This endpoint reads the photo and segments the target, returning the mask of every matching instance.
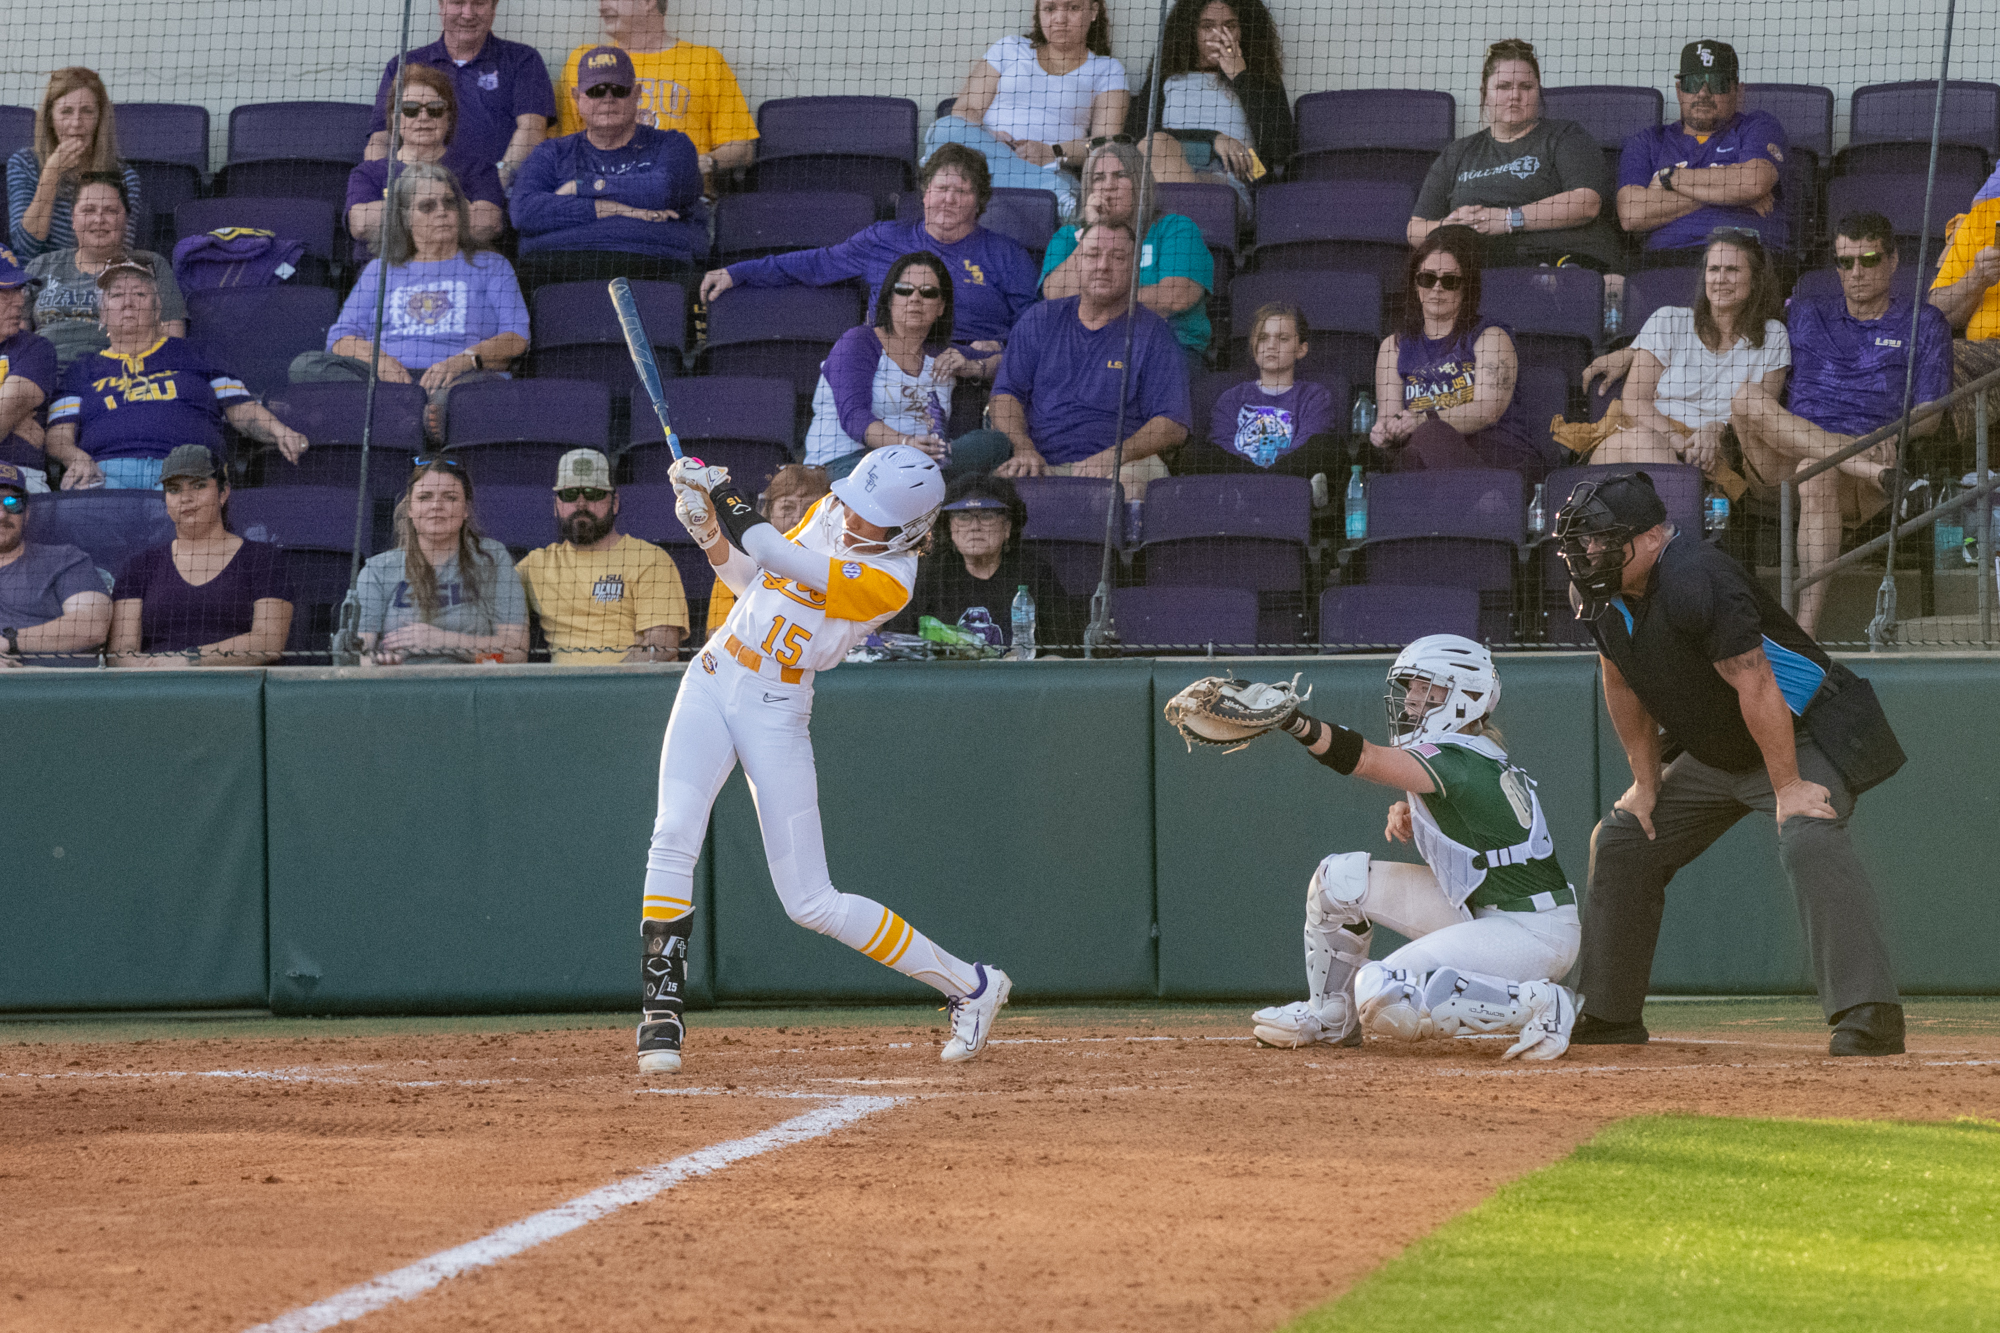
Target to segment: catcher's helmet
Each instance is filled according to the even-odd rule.
[[[1578,485],[1557,516],[1554,531],[1582,616],[1590,620],[1621,587],[1628,547],[1634,537],[1666,520],[1666,509],[1646,471],[1636,471]]]
[[[1500,683],[1490,652],[1483,645],[1456,635],[1430,635],[1412,642],[1397,656],[1388,673],[1389,690],[1384,697],[1392,745],[1404,747],[1468,729],[1494,712],[1500,698]],[[1430,700],[1420,693],[1412,700],[1413,689],[1419,685],[1440,687],[1446,692],[1442,700]]]
[[[833,482],[830,489],[843,506],[875,525],[891,530],[891,535],[876,553],[896,553],[913,548],[927,535],[941,507],[946,489],[940,468],[930,456],[912,446],[897,444],[870,451],[849,475]],[[855,539],[837,539],[843,550]]]

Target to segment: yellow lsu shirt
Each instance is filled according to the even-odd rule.
[[[682,41],[662,52],[628,52],[640,84],[640,123],[687,134],[699,153],[711,153],[719,144],[759,138],[755,122],[730,67],[717,48]],[[580,57],[596,43],[576,47],[565,60],[555,94],[558,113],[555,135],[575,134],[584,128],[573,97]]]
[[[913,585],[918,556],[909,552],[892,555],[844,555],[833,551],[829,523],[821,519],[834,497],[826,496],[817,501],[787,537],[828,561],[824,592],[760,569],[738,597],[722,628],[748,648],[772,658],[781,666],[821,672],[840,664],[847,652],[908,603]]]
[[[619,662],[644,629],[673,625],[686,637],[691,623],[682,580],[670,556],[660,546],[623,534],[614,546],[601,550],[580,550],[566,541],[532,551],[516,566],[531,606],[539,617],[555,663],[562,665]]]
[[[1933,286],[1934,291],[1958,283],[1970,272],[1979,249],[1996,244],[1996,224],[2000,224],[2000,199],[1976,202],[1969,212],[1957,219]],[[2000,338],[2000,283],[1987,291],[1972,315],[1963,337],[1975,341]]]

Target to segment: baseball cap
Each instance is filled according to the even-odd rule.
[[[554,491],[575,487],[613,489],[611,466],[606,454],[593,449],[581,448],[567,452],[559,461]]]
[[[636,86],[637,80],[633,64],[625,51],[613,45],[599,45],[585,52],[579,60],[576,87],[586,90],[601,84],[613,84],[631,88]]]
[[[4,246],[0,246],[0,289],[11,289],[25,286],[32,280],[20,263],[12,250]]]
[[[147,264],[131,259],[126,259],[108,264],[97,276],[95,284],[99,290],[106,290],[118,277],[137,276],[157,285],[158,278],[153,269]]]
[[[1681,54],[1678,77],[1700,74],[1723,75],[1733,82],[1739,81],[1739,69],[1736,51],[1730,44],[1703,38],[1685,45]]]
[[[18,466],[7,463],[0,463],[0,486],[14,489],[26,494],[28,490],[24,472]]]
[[[1650,529],[1667,519],[1666,507],[1657,492],[1649,474],[1641,470],[1612,476],[1596,485],[1595,497],[1610,513],[1617,523],[1636,533]]]
[[[984,494],[972,493],[943,506],[945,512],[989,511],[1008,512],[1011,507],[999,497]]]
[[[213,452],[206,446],[198,444],[184,444],[174,448],[166,457],[162,466],[161,483],[176,477],[188,477],[205,478],[218,476],[223,471]]]

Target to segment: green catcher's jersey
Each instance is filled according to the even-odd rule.
[[[1533,895],[1560,893],[1569,887],[1554,851],[1531,779],[1507,761],[1505,751],[1486,737],[1468,736],[1410,746],[1407,751],[1430,773],[1436,792],[1413,796],[1413,815],[1419,849],[1449,895],[1470,907],[1530,908]],[[1514,848],[1516,863],[1486,867],[1471,854],[1498,852]]]

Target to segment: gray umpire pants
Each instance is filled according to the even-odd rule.
[[[1657,838],[1649,841],[1633,814],[1614,808],[1594,830],[1581,943],[1581,985],[1587,1012],[1609,1023],[1637,1022],[1642,1016],[1669,880],[1748,813],[1775,814],[1775,796],[1767,773],[1762,767],[1737,775],[1713,768],[1684,753],[1666,768],[1652,818]],[[1848,826],[1855,802],[1834,766],[1802,730],[1796,739],[1800,775],[1827,788],[1837,820],[1793,817],[1779,829],[1780,859],[1793,890],[1818,991],[1827,1018],[1861,1003],[1899,1003],[1874,889],[1851,842]]]

